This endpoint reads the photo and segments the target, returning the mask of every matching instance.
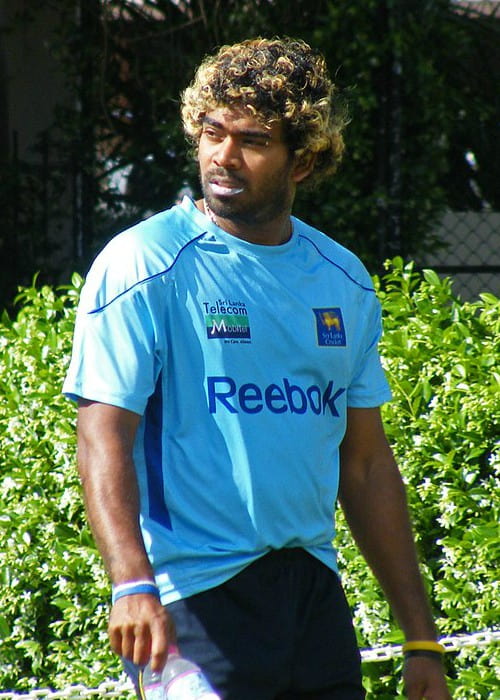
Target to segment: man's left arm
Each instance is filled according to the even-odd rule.
[[[367,562],[374,572],[408,641],[436,640],[436,632],[420,571],[411,527],[403,481],[386,437],[378,408],[348,408],[346,435],[341,446],[341,466],[339,499],[351,531]],[[404,681],[409,700],[449,700],[451,696],[446,686],[442,661],[422,656],[412,656],[405,662]]]

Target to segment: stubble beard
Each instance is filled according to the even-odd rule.
[[[265,183],[258,194],[253,198],[253,202],[245,201],[245,191],[242,196],[238,195],[225,197],[212,195],[207,178],[200,177],[201,185],[205,201],[212,212],[218,217],[229,220],[235,223],[250,226],[260,225],[273,220],[285,213],[289,213],[292,205],[292,198],[285,178],[278,178],[269,183]]]

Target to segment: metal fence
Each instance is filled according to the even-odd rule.
[[[500,297],[500,212],[487,210],[482,212],[468,211],[450,211],[445,214],[437,231],[437,236],[443,247],[435,253],[424,255],[416,261],[420,267],[429,267],[441,274],[453,278],[453,291],[464,300],[474,300],[483,292],[488,292]]]
[[[73,685],[59,691],[41,688],[19,693],[12,691],[0,692],[0,700],[86,700],[90,698],[108,698],[117,697],[130,699],[134,697],[132,683],[123,675],[120,679],[107,681],[96,688],[88,688],[82,685]],[[470,634],[462,634],[441,638],[440,642],[445,647],[446,653],[459,652],[463,650],[482,650],[486,647],[492,647],[491,657],[494,661],[496,650],[492,646],[500,641],[500,630],[492,629]],[[364,663],[374,663],[391,660],[401,656],[402,652],[402,645],[388,645],[374,648],[361,650],[361,658]]]

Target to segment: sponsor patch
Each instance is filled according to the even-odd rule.
[[[244,302],[218,299],[214,302],[203,302],[204,316],[208,339],[213,339],[248,340],[251,338],[250,326],[247,309]]]
[[[341,309],[337,307],[312,309],[315,316],[318,346],[326,347],[346,347],[346,334]]]

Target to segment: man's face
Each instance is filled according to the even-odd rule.
[[[282,214],[289,214],[294,197],[296,180],[294,170],[294,160],[284,142],[281,125],[276,123],[268,127],[246,113],[222,107],[209,112],[205,117],[198,148],[198,157],[202,187],[206,203],[217,216],[248,226],[272,222]]]

